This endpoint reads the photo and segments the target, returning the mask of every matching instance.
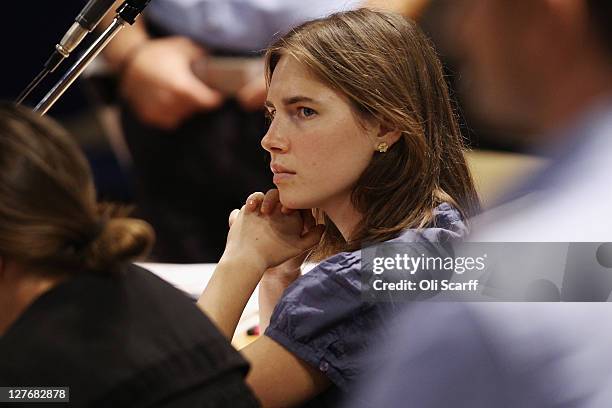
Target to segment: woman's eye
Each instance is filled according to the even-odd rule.
[[[276,111],[274,110],[267,110],[265,111],[265,115],[267,119],[267,120],[271,122],[274,118]]]
[[[305,118],[308,118],[314,116],[317,112],[310,108],[304,107],[302,107],[298,109],[298,111],[299,115]]]

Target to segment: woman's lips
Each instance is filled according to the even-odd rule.
[[[271,164],[271,166],[270,167],[274,175],[273,177],[273,181],[275,184],[281,182],[285,181],[293,177],[296,173],[284,167],[277,164]]]
[[[295,176],[295,174],[293,173],[275,173],[273,177],[273,183],[277,184],[288,180]]]

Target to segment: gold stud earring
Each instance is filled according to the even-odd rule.
[[[376,149],[378,152],[383,153],[387,152],[387,151],[389,147],[387,143],[386,142],[383,142],[379,143]]]

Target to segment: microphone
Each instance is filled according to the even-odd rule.
[[[21,104],[49,73],[53,73],[57,69],[64,59],[69,57],[70,53],[75,50],[85,37],[89,33],[95,29],[102,19],[113,6],[116,0],[89,0],[75,19],[75,21],[57,45],[53,53],[45,63],[43,69],[18,97],[16,103]]]
[[[45,96],[35,108],[36,111],[43,115],[48,111],[67,89],[78,77],[85,69],[88,65],[115,36],[126,24],[133,25],[138,17],[143,11],[151,0],[125,0],[121,6],[116,11],[116,15],[112,22],[100,35],[89,48],[85,51],[56,84]],[[46,69],[40,74],[45,75],[50,71]],[[100,8],[97,12],[104,15]],[[39,80],[37,78],[33,82]]]
[[[76,48],[85,37],[89,33],[95,29],[102,19],[114,5],[116,0],[90,0],[84,7],[75,19],[75,21],[59,43],[56,45],[56,49],[65,59]]]

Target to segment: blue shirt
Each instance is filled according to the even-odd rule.
[[[362,298],[361,287],[361,251],[339,253],[329,258],[301,277],[287,288],[272,315],[270,325],[264,333],[280,344],[293,354],[325,374],[337,386],[344,392],[360,373],[362,351],[379,338],[378,328],[397,310],[401,310],[401,306],[386,302],[368,302]],[[467,234],[467,229],[458,210],[445,203],[438,206],[434,211],[434,222],[432,227],[419,230],[406,228],[400,236],[386,242],[403,243],[441,242],[462,238]]]
[[[155,0],[147,7],[147,17],[158,26],[173,34],[186,36],[207,46],[215,49],[239,52],[258,52],[265,48],[276,38],[303,22],[336,12],[354,8],[362,0],[311,0],[307,1],[287,0]]]

